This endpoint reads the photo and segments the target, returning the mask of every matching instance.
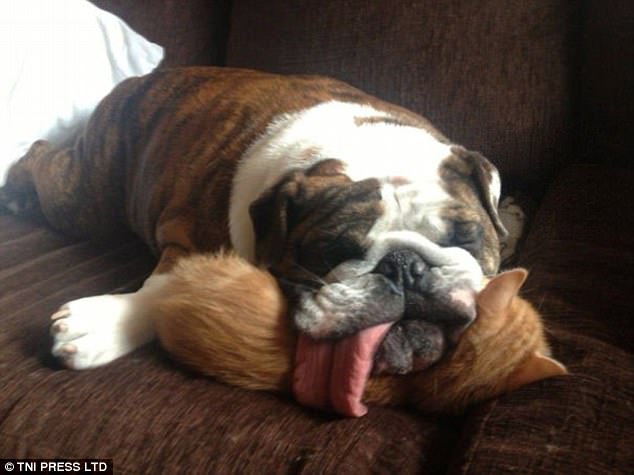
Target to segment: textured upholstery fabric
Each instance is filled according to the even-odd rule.
[[[565,170],[549,190],[536,217],[520,260],[531,272],[526,285],[526,297],[537,305],[546,320],[556,357],[566,364],[572,375],[557,381],[545,381],[495,401],[488,410],[471,419],[464,432],[472,435],[465,451],[465,467],[469,473],[497,473],[513,470],[522,473],[630,473],[634,470],[634,333],[634,249],[634,212],[630,198],[634,177],[634,170],[604,168],[596,166],[576,166]]]
[[[577,154],[587,161],[595,161],[599,159],[612,165],[631,166],[634,147],[634,119],[632,115],[634,108],[634,4],[629,0],[614,0],[607,4],[599,0],[585,0],[582,29],[583,33],[578,50],[581,69],[578,79],[580,111],[580,133]]]
[[[569,3],[560,1],[527,2],[520,0],[451,1],[415,0],[384,3],[361,0],[308,0],[304,2],[241,0],[234,3],[227,57],[228,65],[288,73],[316,73],[334,76],[380,97],[400,104],[424,115],[453,140],[484,153],[500,168],[507,180],[518,178],[534,181],[550,176],[566,159],[572,123],[568,77],[572,60],[569,42],[571,38]]]
[[[634,170],[628,169],[577,165],[564,172],[550,189],[536,217],[519,263],[531,269],[533,278],[538,282],[541,293],[530,296],[532,301],[543,302],[543,310],[554,322],[585,336],[609,344],[621,350],[632,352],[634,348],[634,251],[634,206],[631,198]]]

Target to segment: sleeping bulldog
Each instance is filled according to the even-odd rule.
[[[52,317],[53,353],[74,370],[106,364],[154,338],[154,328],[146,303],[162,287],[164,277],[181,256],[230,248],[251,262],[272,270],[293,303],[293,322],[305,340],[354,341],[373,348],[376,371],[399,373],[425,368],[437,361],[475,317],[475,296],[484,275],[495,274],[499,264],[499,239],[506,233],[497,213],[500,185],[498,172],[486,158],[449,141],[420,116],[332,79],[310,76],[281,76],[252,71],[220,68],[186,68],[160,71],[121,83],[97,108],[84,131],[71,148],[59,148],[39,140],[10,171],[6,185],[0,192],[1,204],[17,213],[41,212],[51,225],[70,235],[108,241],[125,229],[137,234],[160,258],[154,273],[136,293],[87,297],[64,304]],[[386,332],[368,331],[389,322]],[[356,371],[352,362],[347,375]]]

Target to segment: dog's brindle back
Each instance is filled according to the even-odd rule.
[[[160,71],[147,76],[125,80],[97,107],[85,130],[72,147],[58,149],[48,142],[38,140],[10,172],[2,200],[26,203],[36,194],[43,214],[51,225],[69,235],[105,241],[126,227],[141,237],[155,253],[163,255],[159,270],[168,270],[175,258],[188,252],[215,251],[230,245],[228,215],[232,179],[238,161],[244,152],[277,115],[303,109],[327,100],[367,103],[380,110],[388,108],[393,116],[396,108],[337,80],[309,76],[278,76],[253,71],[212,68],[188,68],[185,75],[180,69]],[[426,128],[441,137],[425,119],[404,109],[397,109],[401,123]],[[275,101],[261,99],[275,97]]]

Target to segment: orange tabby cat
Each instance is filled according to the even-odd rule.
[[[167,276],[169,284],[165,291],[153,304],[152,312],[155,316],[158,335],[164,347],[178,360],[196,370],[230,384],[251,389],[291,392],[296,335],[286,314],[286,302],[275,280],[268,272],[256,268],[237,257],[229,254],[214,257],[198,255],[181,260]],[[489,398],[538,380],[567,373],[565,367],[550,357],[540,317],[536,310],[517,294],[527,275],[525,270],[517,269],[500,274],[489,281],[478,297],[478,317],[461,337],[456,347],[435,365],[423,371],[400,375],[372,376],[365,387],[364,402],[386,405],[411,405],[423,410],[458,412],[469,404]]]

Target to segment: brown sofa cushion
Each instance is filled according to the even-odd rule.
[[[453,140],[481,151],[500,167],[507,181],[521,177],[523,181],[535,181],[551,175],[568,155],[567,146],[573,124],[568,79],[571,73],[570,20],[572,4],[563,1],[533,2],[500,0],[444,2],[422,0],[389,2],[309,0],[303,2],[244,0],[233,4],[227,59],[227,65],[288,73],[316,73],[334,76],[369,92],[414,110],[426,116]]]
[[[551,187],[537,214],[519,262],[531,269],[531,278],[538,284],[529,295],[532,300],[542,304],[544,311],[554,325],[613,346],[617,349],[631,352],[634,348],[634,249],[634,213],[632,213],[631,196],[634,183],[634,170],[587,165],[577,165],[566,170]]]
[[[634,331],[634,249],[634,216],[628,199],[634,182],[634,171],[586,166],[576,166],[566,170],[550,189],[535,219],[520,262],[532,271],[526,286],[526,296],[539,307],[545,318],[553,340],[555,355],[568,366],[572,374],[556,381],[544,381],[492,402],[486,411],[472,417],[464,430],[466,437],[462,470],[476,474],[511,470],[524,473],[632,473],[634,469]]]

